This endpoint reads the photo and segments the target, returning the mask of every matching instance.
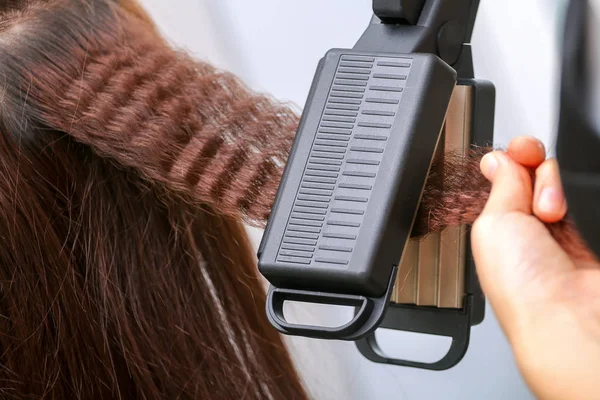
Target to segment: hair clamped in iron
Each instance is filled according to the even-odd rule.
[[[471,325],[483,319],[484,302],[469,258],[463,231],[452,232],[456,248],[453,258],[423,252],[412,266],[410,233],[435,152],[454,145],[447,140],[451,136],[463,146],[473,143],[483,145],[491,141],[494,90],[492,84],[474,81],[469,42],[479,0],[447,0],[395,1],[373,0],[375,14],[368,28],[352,50],[335,49],[328,52],[319,64],[271,215],[258,253],[260,271],[271,283],[267,301],[267,312],[273,327],[286,334],[328,339],[355,340],[362,354],[373,361],[433,369],[446,368],[458,362],[466,350]],[[438,366],[419,365],[388,358],[378,348],[373,332],[379,327],[445,335],[451,326],[461,326],[450,333],[461,346],[454,346],[448,359]],[[308,326],[289,323],[282,312],[285,301],[354,306],[356,311],[353,321],[338,327]],[[470,133],[447,134],[447,114],[454,108]],[[429,269],[430,274],[415,275],[415,290],[397,281],[398,270],[404,273],[407,266],[416,271]],[[444,285],[438,283],[440,264],[452,263],[453,274]],[[426,301],[417,296],[419,288],[429,290],[434,296]],[[439,240],[428,238],[433,248],[439,248]],[[423,266],[426,258],[436,259],[430,266]],[[448,293],[440,295],[442,285]]]

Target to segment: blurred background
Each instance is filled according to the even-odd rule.
[[[351,48],[369,23],[371,15],[371,0],[155,0],[141,0],[160,27],[173,44],[238,75],[255,90],[268,93],[301,109],[305,101],[318,60],[331,48]],[[467,354],[459,365],[446,372],[432,372],[375,364],[363,358],[352,343],[287,338],[308,389],[316,399],[380,400],[395,399],[532,399],[516,368],[510,349],[489,306],[485,321],[472,330],[471,344]],[[556,122],[558,75],[557,51],[560,43],[563,0],[482,0],[473,37],[473,47],[476,78],[492,80],[497,88],[495,145],[505,147],[513,136],[528,134],[542,139],[552,149]],[[450,346],[448,341],[418,335],[381,332],[378,336],[384,349],[396,355],[422,361],[435,361]],[[317,310],[295,309],[295,314],[310,313],[312,318],[327,322],[343,321],[345,317],[339,310]],[[262,232],[251,231],[253,240],[258,243]]]

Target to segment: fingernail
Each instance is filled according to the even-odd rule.
[[[561,190],[553,187],[547,187],[542,189],[539,196],[538,205],[539,210],[546,213],[556,213],[560,211],[564,205],[565,200]]]
[[[481,163],[481,169],[483,173],[490,181],[493,177],[495,172],[498,167],[499,163],[496,155],[492,153],[488,153],[482,158]]]
[[[538,148],[545,152],[546,151],[545,146],[543,142],[537,139],[536,138],[537,146]]]
[[[539,148],[545,150],[545,148],[544,144],[541,140],[536,137],[532,135],[528,135],[526,136],[522,136],[533,143]]]

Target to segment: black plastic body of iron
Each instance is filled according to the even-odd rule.
[[[399,55],[349,50],[331,50],[323,60],[315,79],[316,85],[304,113],[280,188],[281,196],[277,199],[260,253],[259,269],[275,288],[268,293],[269,316],[276,327],[286,333],[318,337],[351,340],[367,335],[383,316],[395,277],[394,271],[410,233],[414,217],[442,128],[445,114],[456,82],[456,72],[436,56],[423,54]],[[292,300],[357,306],[359,310],[354,321],[345,326],[334,329],[291,325],[284,321],[282,308],[283,300]]]
[[[332,49],[319,63],[294,143],[258,254],[260,271],[271,284],[267,300],[267,314],[272,325],[282,333],[325,339],[354,340],[363,354],[373,361],[433,369],[447,368],[461,358],[468,344],[470,326],[483,320],[484,302],[471,261],[466,276],[467,295],[462,311],[391,305],[389,301],[402,251],[408,239],[454,87],[457,83],[473,86],[473,142],[482,146],[492,141],[494,106],[494,90],[491,84],[474,80],[471,52],[469,43],[479,1],[473,0],[373,1],[374,18],[354,49]],[[379,352],[373,335],[379,325],[392,329],[449,335],[462,345],[453,347],[451,360],[437,366],[415,365],[387,358]],[[346,325],[334,328],[293,324],[286,321],[283,310],[285,300],[356,307],[355,318]]]

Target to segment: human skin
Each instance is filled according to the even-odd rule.
[[[505,152],[497,151],[488,154],[481,160],[481,171],[492,183],[491,195],[482,213],[473,225],[472,234],[473,251],[481,284],[510,343],[522,375],[536,396],[543,400],[586,399],[598,398],[600,391],[600,380],[597,375],[600,361],[600,264],[593,262],[579,262],[572,259],[555,241],[543,223],[555,222],[563,218],[568,210],[560,180],[557,160],[547,158],[542,142],[530,137],[520,137],[513,140]],[[537,171],[534,185],[526,168],[533,168]]]

